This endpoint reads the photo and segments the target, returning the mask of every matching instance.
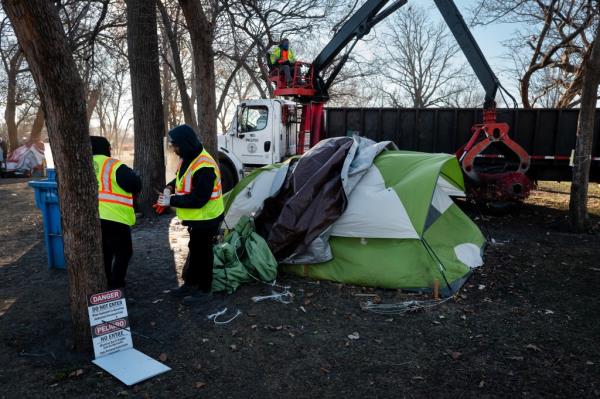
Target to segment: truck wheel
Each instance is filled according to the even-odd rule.
[[[221,160],[219,165],[221,174],[221,178],[222,190],[223,193],[229,192],[238,182],[237,176],[236,176],[235,172],[229,162],[224,162]]]

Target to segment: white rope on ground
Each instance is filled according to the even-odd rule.
[[[272,288],[271,295],[263,296],[255,296],[251,298],[253,302],[257,302],[270,299],[285,304],[290,304],[293,300],[294,294],[290,290],[291,286],[287,285],[278,285],[276,279],[271,282],[265,282],[253,275],[250,271],[246,269],[246,273],[253,279],[258,282],[269,286]],[[240,259],[236,251],[234,251],[237,261],[241,264],[243,264]],[[238,236],[237,241],[231,245],[235,246],[241,240],[241,236]],[[278,292],[273,289],[274,287],[279,288],[283,290],[282,292]]]
[[[281,292],[277,292],[273,289],[271,295],[261,296],[255,296],[251,298],[253,302],[258,302],[271,299],[278,302],[285,304],[290,304],[293,300],[294,294],[287,289]]]
[[[228,309],[227,307],[222,310],[212,314],[208,315],[207,318],[208,320],[212,320],[214,323],[219,325],[222,324],[227,324],[229,323],[242,314],[242,313],[238,308],[236,314],[228,320],[224,321],[220,321],[219,322],[218,317],[226,313]]]
[[[440,300],[414,300],[397,303],[387,304],[376,304],[371,301],[362,302],[360,305],[361,309],[379,314],[390,315],[395,315],[407,313],[435,307],[453,298],[453,296]]]

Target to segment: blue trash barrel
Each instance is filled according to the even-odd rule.
[[[61,221],[58,192],[54,169],[47,169],[47,179],[28,182],[29,186],[33,188],[35,192],[35,205],[42,213],[44,228],[44,236],[49,268],[66,269],[66,264],[64,254],[64,246]]]

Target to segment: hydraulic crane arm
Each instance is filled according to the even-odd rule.
[[[324,48],[315,59],[312,64],[315,80],[316,98],[328,99],[328,91],[341,69],[347,61],[352,50],[357,41],[370,32],[370,29],[407,3],[407,0],[396,0],[384,9],[390,0],[367,0],[367,2],[346,21],[332,39]],[[498,79],[489,65],[458,9],[452,0],[434,0],[434,1],[485,91],[485,99],[484,108],[495,108],[495,96],[500,85]],[[323,76],[325,70],[332,65],[335,59],[353,39],[351,46],[333,68],[327,77]]]
[[[370,32],[371,28],[408,2],[405,0],[395,0],[387,9],[382,10],[390,0],[368,0],[365,4],[360,7],[342,26],[327,45],[323,49],[315,59],[312,64],[316,80],[317,96],[327,98],[327,93],[329,88],[346,62],[352,49],[358,40]],[[354,42],[341,60],[335,66],[325,82],[321,73],[333,63],[335,58],[353,39]]]
[[[496,93],[500,85],[498,79],[489,65],[462,16],[452,0],[434,0],[436,5],[451,31],[485,91],[485,100],[484,109],[495,107],[495,99]]]

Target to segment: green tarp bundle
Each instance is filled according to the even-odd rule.
[[[253,220],[245,215],[224,238],[224,242],[214,247],[214,261],[212,291],[217,292],[225,291],[232,294],[241,284],[257,280],[268,282],[275,280],[277,273],[277,263],[264,239],[257,234],[254,229]]]

